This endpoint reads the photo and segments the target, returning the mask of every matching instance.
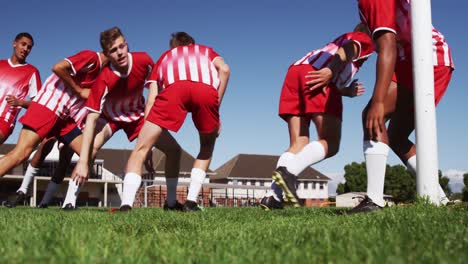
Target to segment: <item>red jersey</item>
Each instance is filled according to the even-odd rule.
[[[25,100],[28,94],[30,98],[35,97],[41,86],[41,81],[39,71],[33,66],[29,64],[23,64],[13,65],[9,59],[7,60],[0,60],[0,118],[13,125],[21,108],[20,106],[13,107],[8,105],[5,99],[7,95],[12,95],[21,100]]]
[[[149,79],[148,82],[157,82],[159,87],[163,88],[167,87],[177,81],[182,81],[186,80],[194,82],[200,82],[211,86],[216,89],[219,87],[220,81],[218,77],[218,73],[213,63],[214,59],[219,56],[212,48],[196,44],[185,46],[179,46],[165,52],[161,56],[156,63]]]
[[[359,32],[349,32],[340,36],[322,48],[310,52],[292,65],[310,64],[317,70],[321,69],[328,66],[334,56],[343,45],[351,41],[356,43],[359,47],[359,53],[356,59],[349,63],[343,66],[339,73],[335,75],[335,78],[331,81],[337,88],[344,88],[352,79],[362,65],[373,52],[374,48],[372,41],[367,34]]]
[[[110,65],[104,68],[93,87],[85,106],[91,111],[101,113],[107,118],[114,121],[131,122],[136,120],[144,116],[145,102],[143,95],[143,90],[145,86],[145,81],[151,72],[154,63],[150,57],[144,52],[133,52],[128,54],[128,71],[124,76]]]
[[[411,60],[411,27],[410,0],[359,0],[358,3],[361,21],[366,24],[374,36],[376,32],[383,30],[392,32],[396,34],[398,42],[398,56],[399,60]],[[433,66],[447,66],[454,67],[451,52],[444,36],[436,29],[432,27],[433,64]]]
[[[80,112],[84,106],[85,102],[72,88],[66,86],[60,78],[57,75],[53,74],[44,82],[44,87],[34,99],[36,102],[50,109],[60,117],[63,119],[70,117],[79,122],[82,115]],[[102,67],[102,63],[98,52],[88,50],[84,50],[76,54],[64,59],[69,62],[72,68],[72,79],[81,87],[91,87],[101,71]]]

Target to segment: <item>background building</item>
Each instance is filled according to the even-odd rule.
[[[203,187],[200,193],[198,202],[203,206],[248,206],[257,205],[270,188],[272,172],[275,168],[278,156],[262,155],[239,154],[214,171],[209,170]],[[94,171],[90,179],[83,187],[78,198],[77,205],[104,206],[119,206],[121,202],[122,188],[121,182],[124,175],[126,166],[131,150],[111,149],[101,149],[98,154],[94,164]],[[148,163],[143,168],[143,183],[137,194],[134,207],[162,207],[166,198],[166,189],[164,173],[165,167],[165,155],[155,148]],[[305,206],[317,206],[324,202],[328,201],[328,183],[330,179],[321,173],[309,167],[298,177],[298,195],[304,202]],[[29,192],[32,198],[30,203],[32,207],[40,201],[47,187],[49,177],[53,174],[58,164],[59,149],[54,145],[53,151],[49,154],[41,167],[39,176],[34,180]],[[0,203],[15,195],[29,162],[25,162],[10,171],[6,177],[0,179]],[[186,198],[190,181],[190,173],[195,158],[182,149],[177,198],[182,204]],[[60,205],[65,197],[69,178],[66,178],[53,200],[53,204]],[[13,144],[5,144],[0,146],[0,156],[14,148]],[[71,166],[67,169],[67,177],[69,176],[78,160],[78,156],[74,155]]]
[[[231,190],[237,197],[247,198],[256,197],[254,198],[263,197],[270,188],[272,181],[272,174],[275,169],[279,156],[267,155],[243,154],[239,154],[215,170],[216,174],[210,178],[210,183],[223,183],[238,187]],[[328,182],[330,178],[308,166],[298,177],[298,187],[297,191],[298,195],[303,201],[305,206],[316,206],[328,201]],[[244,189],[241,187],[259,187],[251,189]]]

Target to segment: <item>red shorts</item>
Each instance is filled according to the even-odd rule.
[[[448,66],[434,66],[434,97],[436,106],[442,98],[446,90],[451,79],[453,69]],[[407,61],[397,61],[395,68],[395,72],[391,80],[407,89],[414,90],[413,79],[413,66],[411,61],[405,60]]]
[[[34,131],[39,135],[41,139],[48,137],[62,137],[66,135],[73,130],[77,125],[75,121],[71,118],[67,118],[66,120],[60,118],[52,111],[46,107],[33,101],[29,106],[26,112],[19,120],[23,125],[30,128]]]
[[[192,112],[192,119],[196,128],[200,133],[205,134],[212,132],[219,127],[220,122],[219,113],[219,103],[217,90],[210,86],[203,83],[199,83],[188,81],[179,81],[172,84],[166,88],[157,96],[148,116],[147,120],[169,130],[176,132],[180,129],[185,119],[188,112]]]
[[[9,122],[4,121],[6,120],[1,119],[0,122],[0,132],[5,140],[10,136],[14,128],[14,124],[13,124]]]
[[[279,107],[279,116],[285,120],[289,115],[300,116],[305,116],[317,113],[324,113],[331,114],[337,117],[341,120],[343,108],[342,101],[342,96],[338,89],[331,87],[326,87],[326,94],[323,93],[323,89],[317,89],[310,91],[307,86],[305,77],[308,72],[316,70],[311,65],[307,64],[290,66],[286,75],[281,92]]]
[[[118,131],[118,130],[123,129],[126,134],[128,139],[130,142],[137,138],[140,131],[145,121],[143,115],[142,117],[136,120],[131,122],[127,122],[110,120],[103,118],[107,124],[108,124],[111,129],[113,134]]]

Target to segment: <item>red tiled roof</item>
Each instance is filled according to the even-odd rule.
[[[276,164],[279,157],[280,156],[245,154],[239,154],[215,170],[216,174],[209,179],[224,179],[228,178],[245,179],[247,178],[252,179],[260,179],[271,178],[273,172],[276,167]],[[327,176],[308,166],[299,176],[299,179],[304,180],[317,180],[326,181],[331,180]]]

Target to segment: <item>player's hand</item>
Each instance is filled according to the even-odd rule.
[[[8,105],[13,106],[20,106],[20,100],[18,100],[15,96],[11,95],[7,95],[5,99],[7,101]]]
[[[306,85],[309,86],[309,90],[313,90],[321,88],[323,93],[326,94],[326,88],[327,88],[330,81],[332,79],[333,73],[331,69],[327,67],[324,68],[316,71],[309,71],[305,77],[306,79]]]
[[[88,179],[89,175],[89,169],[88,164],[85,163],[80,160],[79,160],[75,167],[71,178],[75,181],[77,185],[85,183]]]
[[[384,113],[384,106],[383,102],[372,102],[367,113],[366,120],[366,128],[371,140],[378,140],[379,137],[381,133],[385,130]]]
[[[361,82],[358,82],[358,79],[354,79],[350,85],[341,90],[342,96],[351,97],[351,98],[354,97],[363,95],[365,91],[365,88]]]

